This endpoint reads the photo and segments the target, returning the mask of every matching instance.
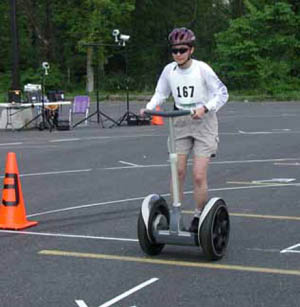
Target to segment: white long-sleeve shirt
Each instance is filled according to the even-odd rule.
[[[160,105],[172,94],[175,104],[178,109],[188,109],[186,110],[195,109],[204,106],[210,111],[214,111],[217,112],[227,101],[229,96],[225,85],[220,80],[210,66],[203,62],[193,59],[190,67],[185,69],[181,69],[176,62],[172,62],[165,67],[159,79],[155,92],[150,101],[146,106],[147,109],[153,110]]]

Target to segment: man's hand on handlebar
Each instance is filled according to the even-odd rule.
[[[144,117],[145,115],[145,113],[144,112],[148,109],[143,108],[141,109],[140,110],[140,116]]]
[[[203,117],[206,112],[205,113],[206,109],[205,107],[201,107],[199,108],[198,108],[194,110],[193,111],[192,118],[195,119],[199,119]]]

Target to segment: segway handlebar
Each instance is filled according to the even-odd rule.
[[[186,110],[182,110],[166,111],[160,111],[150,110],[146,110],[143,112],[147,115],[150,115],[166,117],[176,117],[188,115],[192,115],[193,113],[193,111]]]

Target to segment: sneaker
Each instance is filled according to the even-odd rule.
[[[194,217],[189,228],[189,232],[198,233],[199,217]]]

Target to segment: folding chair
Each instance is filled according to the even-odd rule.
[[[88,96],[75,96],[73,102],[71,109],[70,107],[69,118],[70,125],[72,128],[73,124],[73,119],[74,115],[76,115],[83,114],[86,119],[84,120],[86,126],[88,123],[88,122],[87,118],[89,114],[90,102],[90,97]]]

